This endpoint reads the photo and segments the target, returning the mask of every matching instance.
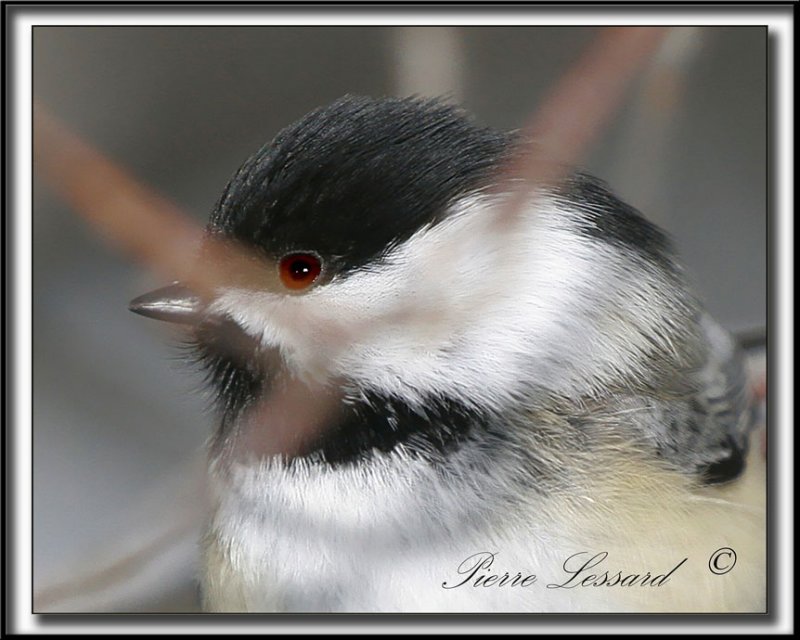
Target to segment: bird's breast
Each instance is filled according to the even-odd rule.
[[[723,487],[693,487],[681,475],[623,456],[606,462],[605,478],[579,490],[524,497],[512,503],[501,499],[504,469],[498,469],[496,477],[475,477],[471,487],[442,474],[423,461],[408,459],[397,453],[376,458],[370,465],[320,468],[264,463],[236,468],[224,479],[216,476],[217,504],[206,538],[203,589],[206,608],[212,611],[456,612],[499,611],[566,612],[618,611],[703,612],[762,611],[764,604],[764,556],[763,464],[756,454],[742,480]],[[726,572],[731,557],[718,554],[733,549],[736,566]]]

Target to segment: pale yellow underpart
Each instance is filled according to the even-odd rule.
[[[524,601],[528,611],[716,613],[766,611],[766,483],[765,462],[757,446],[752,446],[745,475],[726,485],[699,486],[681,474],[659,467],[623,442],[609,442],[607,447],[594,452],[591,466],[574,459],[564,461],[575,475],[577,492],[558,491],[545,498],[532,498],[528,509],[517,518],[498,517],[515,521],[507,530],[491,534],[497,550],[509,557],[515,545],[549,554],[549,565],[538,568],[561,582],[570,577],[551,564],[558,558],[558,565],[574,551],[608,552],[608,560],[596,570],[586,572],[583,577],[609,570],[609,579],[617,573],[661,575],[687,559],[662,587],[581,587],[574,589],[546,589],[543,579]],[[260,611],[281,610],[280,574],[285,568],[263,567],[254,572],[236,545],[224,545],[211,533],[205,544],[204,599],[206,611],[253,611],[251,593],[259,591]],[[709,559],[722,547],[736,551],[736,565],[728,572],[718,576],[709,569]],[[539,539],[526,538],[525,522],[537,522]],[[400,602],[391,606],[394,611],[413,611]],[[730,555],[719,558],[722,567],[730,563]],[[466,586],[462,592],[466,596],[475,590]],[[542,527],[551,541],[542,541]],[[407,592],[412,593],[419,585],[411,585]],[[268,578],[275,570],[275,583]]]
[[[203,584],[203,610],[210,612],[249,612],[246,596],[246,587],[243,573],[233,569],[236,565],[231,558],[231,549],[222,547],[216,537],[211,537],[206,540],[204,551],[204,561],[203,574],[201,579]],[[279,602],[278,593],[274,601]]]
[[[564,497],[560,519],[564,531],[577,532],[576,543],[589,549],[609,551],[609,560],[604,566],[625,573],[642,574],[649,569],[655,575],[673,567],[684,558],[688,559],[671,577],[665,585],[657,588],[602,588],[621,610],[649,612],[762,612],[766,610],[766,465],[755,433],[745,474],[733,482],[721,485],[697,486],[684,476],[641,460],[633,451],[627,458],[616,455],[608,463],[608,474],[599,474],[603,481],[591,480],[591,495]],[[717,576],[709,567],[709,560],[716,551],[726,547],[735,550],[737,562],[729,572]],[[721,568],[730,564],[730,556],[726,553],[716,562]],[[559,518],[557,509],[552,517]]]

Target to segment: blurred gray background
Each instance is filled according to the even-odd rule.
[[[203,222],[230,176],[244,159],[283,127],[309,110],[348,93],[379,95],[449,95],[486,123],[503,128],[521,128],[549,88],[594,35],[594,28],[258,27],[37,27],[34,31],[34,96],[78,133]],[[112,250],[36,180],[34,222],[34,574],[36,589],[50,589],[50,602],[68,597],[51,589],[136,541],[153,518],[162,525],[181,509],[186,483],[192,485],[210,425],[197,376],[181,361],[175,338],[157,324],[128,312],[128,299],[159,284],[140,266]],[[623,107],[583,165],[671,233],[709,308],[726,327],[739,332],[760,330],[766,322],[766,28],[679,29],[627,96]],[[135,596],[96,594],[80,604],[63,604],[63,610],[149,610],[193,607],[191,544],[172,558],[174,568]]]

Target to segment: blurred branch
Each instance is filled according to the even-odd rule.
[[[520,135],[528,145],[517,161],[508,166],[508,177],[525,179],[504,216],[512,217],[526,201],[531,185],[557,182],[579,159],[602,132],[623,100],[628,85],[645,66],[669,31],[667,27],[610,27],[601,29],[577,61],[557,82]]]
[[[185,274],[195,259],[195,249],[200,237],[200,229],[174,205],[132,177],[128,171],[118,166],[68,129],[40,105],[34,104],[34,151],[35,167],[58,194],[99,233],[104,236],[119,249],[161,274],[176,278]]]
[[[465,54],[462,31],[458,27],[446,26],[410,26],[391,28],[391,42],[394,61],[395,93],[400,96],[420,95],[427,96],[438,96],[445,95],[456,101],[463,100],[465,79]]]
[[[663,187],[666,181],[664,173],[674,136],[673,132],[680,109],[686,97],[688,77],[698,54],[710,36],[709,30],[699,27],[681,27],[672,29],[651,61],[633,101],[631,117],[625,121],[614,167],[619,178],[626,177],[629,185],[627,196],[634,205],[648,212],[651,219],[664,222],[666,214],[671,210],[668,196]]]
[[[277,275],[262,257],[240,245],[219,241],[205,236],[203,229],[175,205],[136,179],[128,172],[70,131],[41,105],[34,104],[34,154],[35,168],[55,191],[89,224],[117,248],[169,280],[180,280],[202,295],[211,298],[217,288],[234,283],[240,285],[276,286]],[[198,259],[198,252],[202,242],[202,263]]]
[[[189,589],[194,592],[194,580],[199,533],[207,508],[205,485],[206,464],[204,455],[195,455],[189,462],[158,481],[150,492],[143,496],[133,497],[127,508],[129,524],[122,527],[123,533],[98,549],[82,562],[70,564],[34,591],[33,610],[37,613],[62,613],[88,611],[131,612],[142,608],[157,599],[168,597]]]

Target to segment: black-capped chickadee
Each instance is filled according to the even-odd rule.
[[[202,594],[208,611],[470,612],[761,611],[765,608],[764,472],[761,457],[747,455],[754,408],[736,345],[696,301],[666,236],[599,181],[581,172],[531,190],[517,216],[501,219],[518,181],[502,173],[521,143],[516,136],[476,125],[457,109],[436,100],[346,97],[301,118],[245,162],[227,186],[208,224],[208,238],[239,243],[269,266],[268,277],[220,286],[203,299],[177,284],[133,300],[137,313],[188,324],[196,354],[209,373],[221,419],[209,449],[213,509],[205,538]],[[290,453],[258,447],[258,435],[279,422],[291,432],[306,388],[309,404],[327,398],[320,424],[309,434],[297,419],[300,444]],[[258,410],[274,391],[289,389],[301,402],[265,412]]]

